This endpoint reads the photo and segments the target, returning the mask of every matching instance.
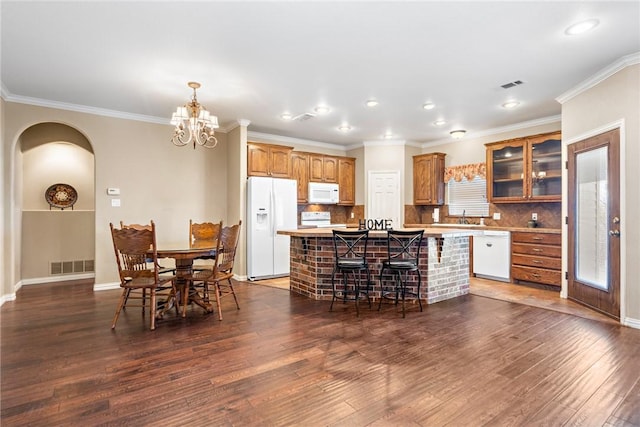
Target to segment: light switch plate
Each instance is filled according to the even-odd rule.
[[[118,188],[107,188],[107,194],[110,195],[120,195],[120,189]]]
[[[111,202],[111,206],[114,207],[119,207],[121,206],[121,202],[120,199],[112,199]]]
[[[501,214],[502,213],[497,212],[493,213],[493,219],[496,220],[500,220],[501,218]]]

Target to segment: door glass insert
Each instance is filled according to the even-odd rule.
[[[506,147],[502,149],[494,151],[492,159],[493,167],[493,197],[522,197],[524,194],[524,175],[523,146],[518,147]]]
[[[603,147],[586,152],[577,154],[576,159],[576,243],[576,279],[585,284],[603,290],[608,290],[609,263],[608,244],[608,190],[607,169],[608,147]]]

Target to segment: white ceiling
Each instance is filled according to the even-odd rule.
[[[21,2],[1,1],[1,75],[4,100],[116,114],[127,113],[147,120],[166,122],[177,105],[187,102],[191,94],[187,81],[201,82],[198,99],[228,128],[239,119],[249,120],[252,131],[343,145],[379,140],[389,130],[395,139],[422,142],[447,139],[450,129],[465,128],[469,135],[529,121],[543,120],[560,115],[560,104],[554,99],[625,55],[640,52],[640,1],[500,2],[192,2]],[[279,116],[286,110],[294,115],[311,112],[318,103],[331,106],[331,113],[303,121],[285,122]],[[564,35],[567,25],[589,18],[599,18],[600,26],[581,36]],[[516,110],[506,110],[500,105],[511,97],[522,102]],[[526,83],[506,90],[499,86],[518,79]],[[381,102],[376,108],[368,108],[363,103],[373,97]],[[337,127],[347,121],[353,129],[342,134]],[[428,100],[437,106],[428,112],[421,107]],[[440,128],[432,124],[441,117],[448,123]]]

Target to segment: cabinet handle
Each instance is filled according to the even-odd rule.
[[[540,278],[541,276],[538,274],[532,274],[532,276],[536,278]]]
[[[541,237],[533,237],[532,240],[535,240],[540,241],[544,239]]]
[[[538,264],[542,264],[542,261],[538,260],[533,260],[533,263]]]
[[[533,248],[532,251],[537,252],[543,252],[543,250],[538,248]]]

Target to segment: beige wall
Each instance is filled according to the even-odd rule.
[[[640,170],[638,166],[640,162],[640,65],[633,65],[625,68],[593,87],[565,102],[562,106],[562,125],[563,141],[575,142],[583,137],[598,133],[616,122],[624,122],[624,128],[621,137],[621,181],[624,191],[621,202],[621,239],[623,255],[623,301],[622,314],[632,321],[636,326],[640,326],[640,262],[640,244],[640,223],[637,219],[640,211]],[[567,207],[563,203],[563,216],[567,211]]]
[[[170,141],[172,126],[141,122],[8,102],[3,102],[3,121],[2,136],[5,189],[8,196],[3,204],[4,224],[4,259],[14,268],[5,269],[2,294],[11,296],[20,282],[21,224],[20,217],[22,206],[21,194],[23,189],[18,172],[22,166],[22,157],[16,146],[19,136],[33,124],[53,122],[65,124],[78,130],[91,143],[95,156],[95,255],[96,285],[115,283],[117,276],[108,222],[144,223],[152,219],[156,222],[159,243],[186,242],[189,219],[222,219],[227,223],[227,139],[225,133],[218,133],[219,146],[212,149],[173,146]],[[111,198],[105,191],[110,187],[120,188],[121,207],[111,207]]]

